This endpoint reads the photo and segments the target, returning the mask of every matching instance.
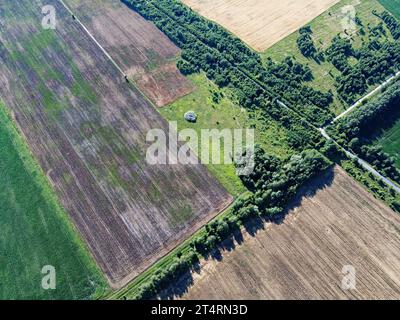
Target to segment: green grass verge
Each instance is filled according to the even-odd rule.
[[[380,3],[389,11],[398,18],[400,19],[400,0],[379,0]]]
[[[0,299],[85,299],[94,298],[101,294],[107,287],[104,279],[75,230],[66,213],[60,205],[56,196],[43,173],[31,155],[28,148],[18,132],[8,114],[4,105],[0,102],[0,231]],[[56,289],[47,291],[41,288],[42,277],[41,270],[46,265],[53,265],[56,270]]]
[[[282,158],[289,156],[292,152],[287,143],[286,130],[273,121],[267,119],[258,111],[250,112],[244,108],[240,108],[234,101],[228,89],[222,90],[206,78],[205,74],[202,73],[189,76],[196,88],[194,92],[165,107],[158,109],[162,116],[169,121],[177,121],[178,130],[190,128],[195,130],[200,138],[202,129],[238,129],[255,128],[255,141],[261,145],[267,152]],[[210,171],[231,194],[236,196],[246,191],[246,190],[236,173],[234,165],[219,165],[211,164],[207,166]],[[190,123],[184,120],[184,114],[190,110],[196,112],[198,119],[196,123]],[[189,141],[188,144],[199,156],[202,152],[200,143]],[[209,150],[211,150],[219,147],[215,145],[211,145]],[[220,145],[221,155],[223,155],[223,144]]]
[[[325,50],[328,48],[333,38],[339,33],[344,35],[344,30],[342,22],[344,18],[343,9],[345,6],[354,5],[357,14],[365,26],[371,23],[371,26],[377,25],[381,20],[372,14],[373,9],[379,12],[384,11],[384,7],[376,0],[365,0],[361,1],[347,0],[343,0],[316,18],[307,25],[311,26],[313,33],[312,37],[317,48]],[[261,57],[265,60],[270,57],[275,61],[281,61],[288,56],[294,56],[296,60],[304,64],[308,64],[313,72],[314,79],[309,85],[324,92],[331,90],[336,95],[331,110],[337,115],[344,111],[348,107],[347,104],[338,99],[334,85],[335,79],[340,73],[331,63],[326,61],[318,63],[313,59],[304,57],[297,46],[298,31],[296,31],[264,52]],[[365,35],[357,34],[352,34],[353,46],[356,48],[360,47],[363,40],[368,39],[368,31],[365,27],[366,32]]]

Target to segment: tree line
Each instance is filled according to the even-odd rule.
[[[300,29],[297,43],[300,51],[307,57],[311,57],[317,60],[326,60],[332,63],[335,68],[341,73],[335,80],[335,86],[340,98],[348,104],[354,103],[358,98],[366,93],[369,87],[383,82],[387,77],[396,73],[400,68],[400,42],[399,38],[400,30],[399,24],[395,18],[387,12],[383,12],[382,14],[378,15],[383,21],[375,26],[367,26],[369,32],[367,41],[363,41],[360,48],[354,48],[352,41],[347,37],[343,37],[339,34],[334,37],[329,46],[325,51],[318,51],[314,44],[312,37],[312,31],[310,27],[305,27]],[[355,21],[359,29],[358,32],[361,35],[365,34],[365,27],[358,16]],[[391,31],[394,41],[390,40],[382,23],[385,22],[388,29]]]
[[[203,18],[177,0],[145,0],[139,1],[121,0],[145,18],[151,21],[171,39],[182,51],[182,58],[177,64],[182,73],[187,74],[204,71],[208,77],[221,87],[229,87],[236,95],[241,105],[249,109],[261,109],[266,117],[270,117],[282,124],[287,129],[290,146],[297,150],[305,150],[287,159],[281,160],[265,153],[258,145],[255,151],[255,171],[249,176],[241,178],[248,192],[237,199],[227,214],[206,225],[205,230],[193,239],[188,248],[176,255],[173,262],[165,268],[159,269],[141,285],[136,295],[137,299],[147,299],[153,297],[194,267],[200,256],[207,256],[225,239],[231,236],[249,219],[257,217],[272,217],[282,215],[287,205],[302,185],[332,164],[323,154],[335,158],[339,152],[334,144],[322,140],[318,132],[295,113],[279,106],[276,102],[277,97],[292,105],[314,124],[320,125],[332,119],[332,115],[328,109],[333,100],[332,92],[324,93],[307,86],[307,82],[313,79],[310,68],[297,62],[294,58],[287,57],[282,63],[276,63],[269,59],[263,64],[260,56],[247,47],[243,42],[218,25]],[[300,45],[311,46],[309,37],[305,36]],[[307,148],[318,147],[322,153]],[[302,30],[309,35],[310,30]]]

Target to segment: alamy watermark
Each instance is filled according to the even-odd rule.
[[[42,278],[41,285],[44,290],[55,290],[56,288],[56,271],[55,267],[50,265],[47,265],[42,268],[41,272],[44,276]]]
[[[56,29],[56,22],[57,24],[56,15],[56,11],[54,6],[52,5],[46,5],[42,7],[42,13],[44,16],[42,19],[42,25],[43,29],[47,30],[50,29]]]
[[[355,290],[356,288],[356,271],[353,265],[344,265],[342,269],[343,278],[342,279],[341,286],[342,290],[346,290],[344,291],[351,290]]]
[[[235,164],[237,168],[237,175],[244,176],[251,174],[254,169],[254,154],[255,144],[254,129],[201,129],[199,135],[196,130],[188,128],[182,130],[178,132],[177,127],[177,122],[170,122],[168,128],[168,133],[161,129],[153,129],[147,132],[146,141],[152,143],[147,150],[146,156],[147,164],[154,165],[166,164],[170,165],[179,164],[223,164],[228,165]]]

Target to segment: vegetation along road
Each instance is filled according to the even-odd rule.
[[[368,99],[377,93],[383,88],[395,80],[400,76],[400,71],[394,75],[387,80],[372,91],[362,98],[355,103],[349,108],[342,113],[333,120],[332,123],[333,123],[340,119],[361,105]]]

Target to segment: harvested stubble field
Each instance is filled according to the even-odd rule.
[[[144,159],[149,144],[145,141],[148,129],[159,128],[167,132],[167,124],[143,96],[131,85],[127,84],[119,72],[91,39],[71,17],[58,1],[38,1],[22,0],[17,2],[9,0],[1,3],[0,96],[10,111],[30,147],[60,198],[62,204],[85,240],[112,287],[121,287],[186,238],[230,203],[231,198],[202,165],[149,165]],[[57,14],[57,29],[44,31],[41,26],[42,14],[41,9],[44,4],[54,4]]]
[[[232,32],[257,51],[263,51],[295,31],[325,11],[340,0],[271,0],[267,1],[263,0],[222,0],[218,1],[212,0],[181,0],[187,5],[207,18],[220,24]]]
[[[400,217],[374,198],[351,178],[341,168],[337,167],[306,186],[294,202],[288,216],[281,224],[269,224],[253,236],[246,233],[243,243],[234,249],[222,253],[222,261],[218,262],[214,260],[203,262],[201,273],[193,275],[193,284],[183,296],[184,299],[383,299],[398,299],[400,292],[400,239],[399,235]],[[345,265],[353,265],[356,273],[356,290],[341,290],[342,280],[345,275],[342,271]]]
[[[176,67],[176,61],[181,51],[158,29],[135,12],[127,7],[119,0],[63,0],[70,8],[124,71],[135,83],[141,91],[159,107],[166,105],[187,94],[193,90],[193,86],[179,71]]]

